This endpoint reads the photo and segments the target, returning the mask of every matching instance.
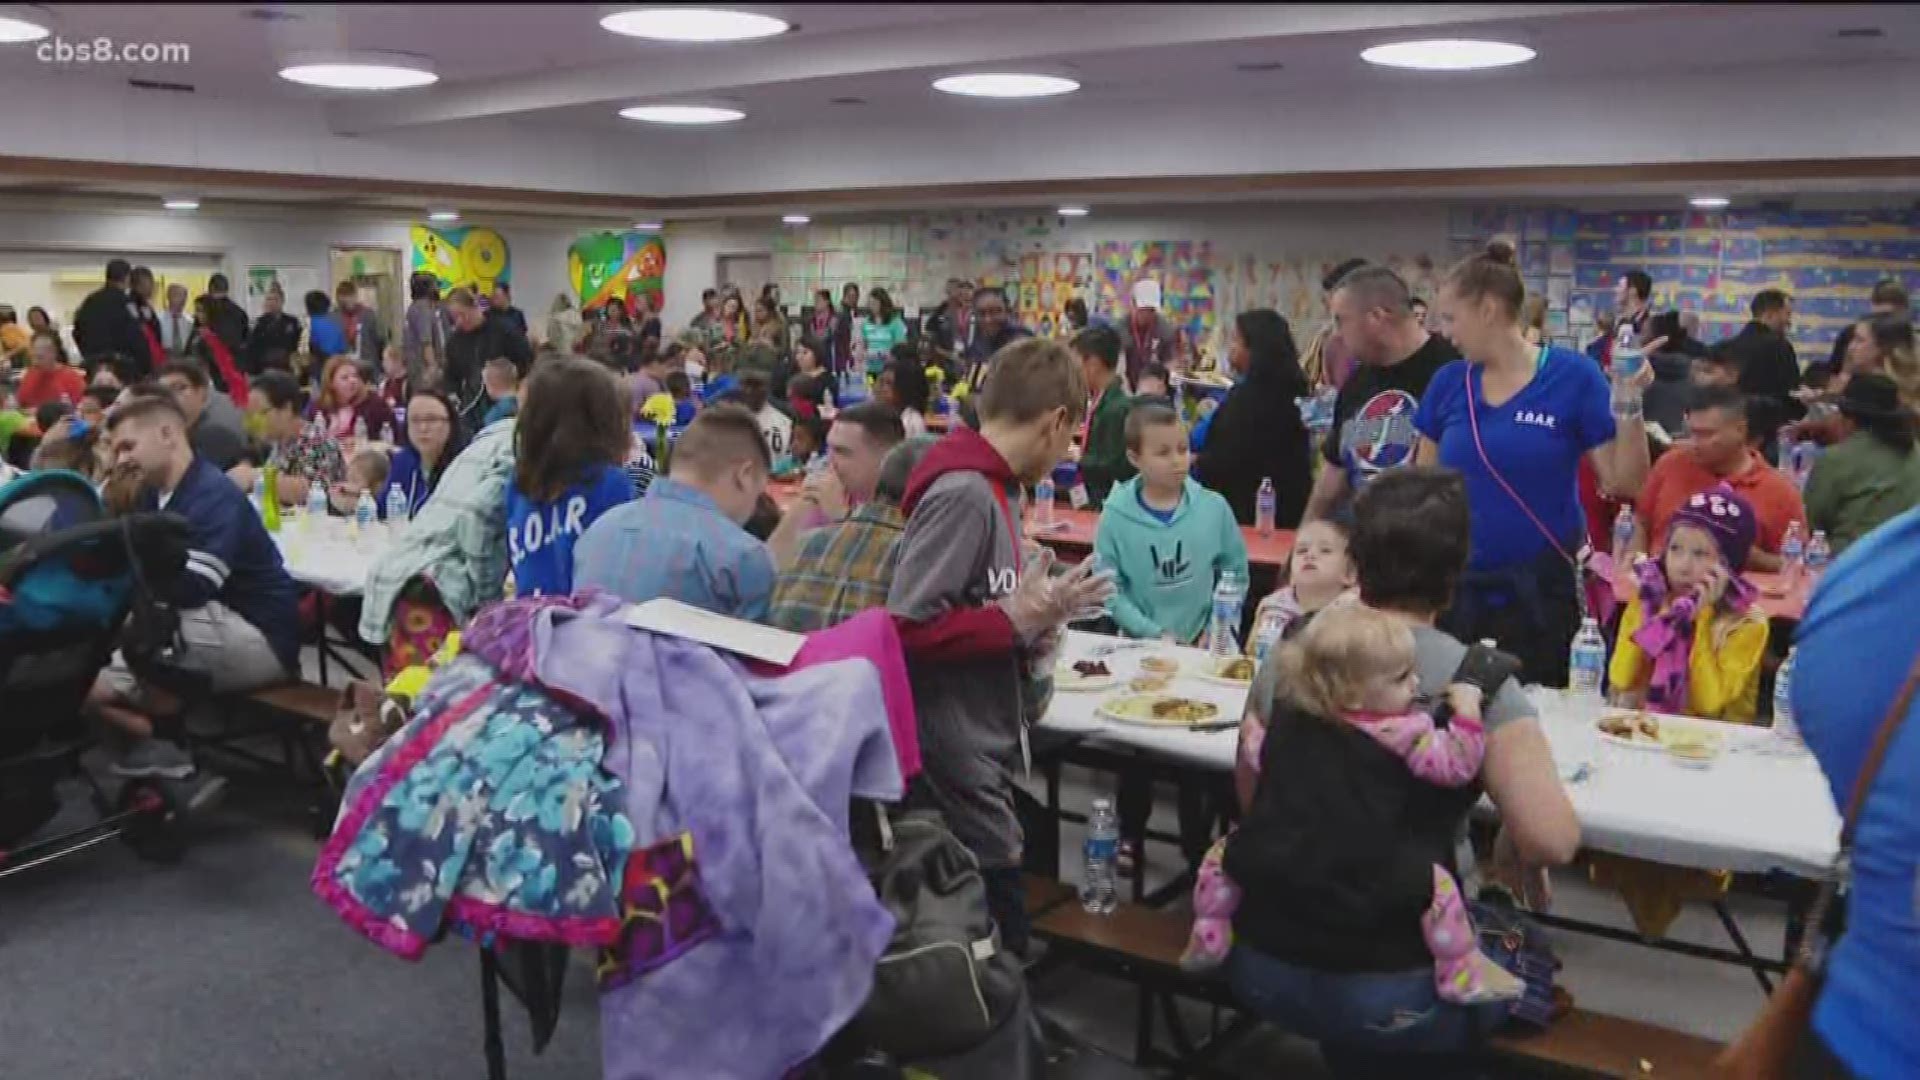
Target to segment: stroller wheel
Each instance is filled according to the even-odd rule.
[[[124,785],[119,793],[117,810],[135,813],[124,826],[122,838],[140,859],[161,864],[177,863],[183,856],[185,849],[176,800],[162,784],[147,780],[135,780]]]

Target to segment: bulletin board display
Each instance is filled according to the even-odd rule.
[[[593,310],[605,304],[608,299],[644,294],[648,299],[652,310],[658,312],[662,307],[666,251],[664,241],[657,233],[628,230],[619,232],[599,232],[580,236],[567,248],[568,278],[580,309]]]
[[[498,282],[512,283],[510,251],[504,238],[494,229],[483,227],[450,227],[416,224],[411,227],[409,268],[413,272],[430,272],[438,281],[443,293],[454,288],[468,288],[484,296]]]

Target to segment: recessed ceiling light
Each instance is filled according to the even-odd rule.
[[[743,119],[746,114],[741,110],[716,106],[684,105],[656,105],[652,106],[633,106],[620,110],[620,115],[628,119],[658,124],[681,125],[706,125],[733,122]]]
[[[782,223],[789,225],[804,225],[810,223],[810,218],[807,214],[787,214],[782,217]]]
[[[1088,207],[1075,205],[1060,206],[1058,212],[1061,216],[1070,217],[1083,217],[1088,215],[1090,211]]]
[[[637,222],[632,226],[636,231],[647,232],[658,232],[663,228],[663,224],[659,222]]]
[[[1854,27],[1837,30],[1834,36],[1843,39],[1876,39],[1884,36],[1884,31],[1878,27]]]
[[[50,35],[51,15],[37,5],[9,5],[0,11],[0,44],[22,43],[40,40]]]
[[[1282,70],[1284,66],[1283,62],[1273,61],[1261,61],[1257,62],[1244,62],[1234,64],[1235,70],[1247,73],[1268,73]]]
[[[1706,210],[1711,209],[1724,209],[1730,205],[1730,199],[1722,196],[1709,196],[1704,195],[1691,197],[1688,202],[1693,208]]]
[[[1030,73],[984,72],[945,77],[935,81],[932,87],[942,92],[970,96],[997,98],[1026,98],[1051,96],[1073,92],[1081,87],[1078,82],[1064,77]]]
[[[843,96],[830,99],[829,103],[838,106],[863,106],[868,103],[866,99],[852,96]]]
[[[198,209],[200,204],[197,198],[189,197],[168,197],[163,200],[163,207],[168,210],[181,211],[193,211]]]
[[[456,210],[444,209],[430,211],[428,216],[430,221],[437,222],[450,222],[459,221],[461,214]]]
[[[380,51],[353,51],[355,52],[305,53],[291,57],[279,72],[280,77],[299,84],[330,89],[369,92],[417,88],[437,83],[438,77],[429,58],[412,54]]]
[[[1532,60],[1537,55],[1533,49],[1513,43],[1466,39],[1437,39],[1397,42],[1368,48],[1361,53],[1362,60],[1377,65],[1418,70],[1441,71],[1471,70],[1512,65]]]
[[[765,38],[787,32],[792,26],[787,21],[768,15],[736,10],[699,8],[649,8],[616,12],[603,17],[599,24],[606,30],[623,35],[668,42],[731,42]]]

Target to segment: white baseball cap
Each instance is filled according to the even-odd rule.
[[[1157,281],[1150,279],[1144,279],[1135,283],[1132,292],[1134,307],[1156,309],[1160,306],[1162,297],[1161,287]]]

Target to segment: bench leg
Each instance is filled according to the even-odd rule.
[[[1146,1068],[1150,1063],[1153,1052],[1153,1032],[1154,1022],[1152,1006],[1153,992],[1144,983],[1137,989],[1136,1038],[1134,1053],[1134,1064]]]
[[[491,948],[482,947],[480,951],[484,1049],[488,1080],[507,1080],[499,1007],[499,984],[496,959]]]
[[[1747,961],[1750,968],[1765,994],[1770,995],[1773,990],[1773,984],[1766,971],[1759,965],[1759,961],[1723,900],[1716,900],[1711,905],[1713,910],[1734,943],[1737,950]]]

